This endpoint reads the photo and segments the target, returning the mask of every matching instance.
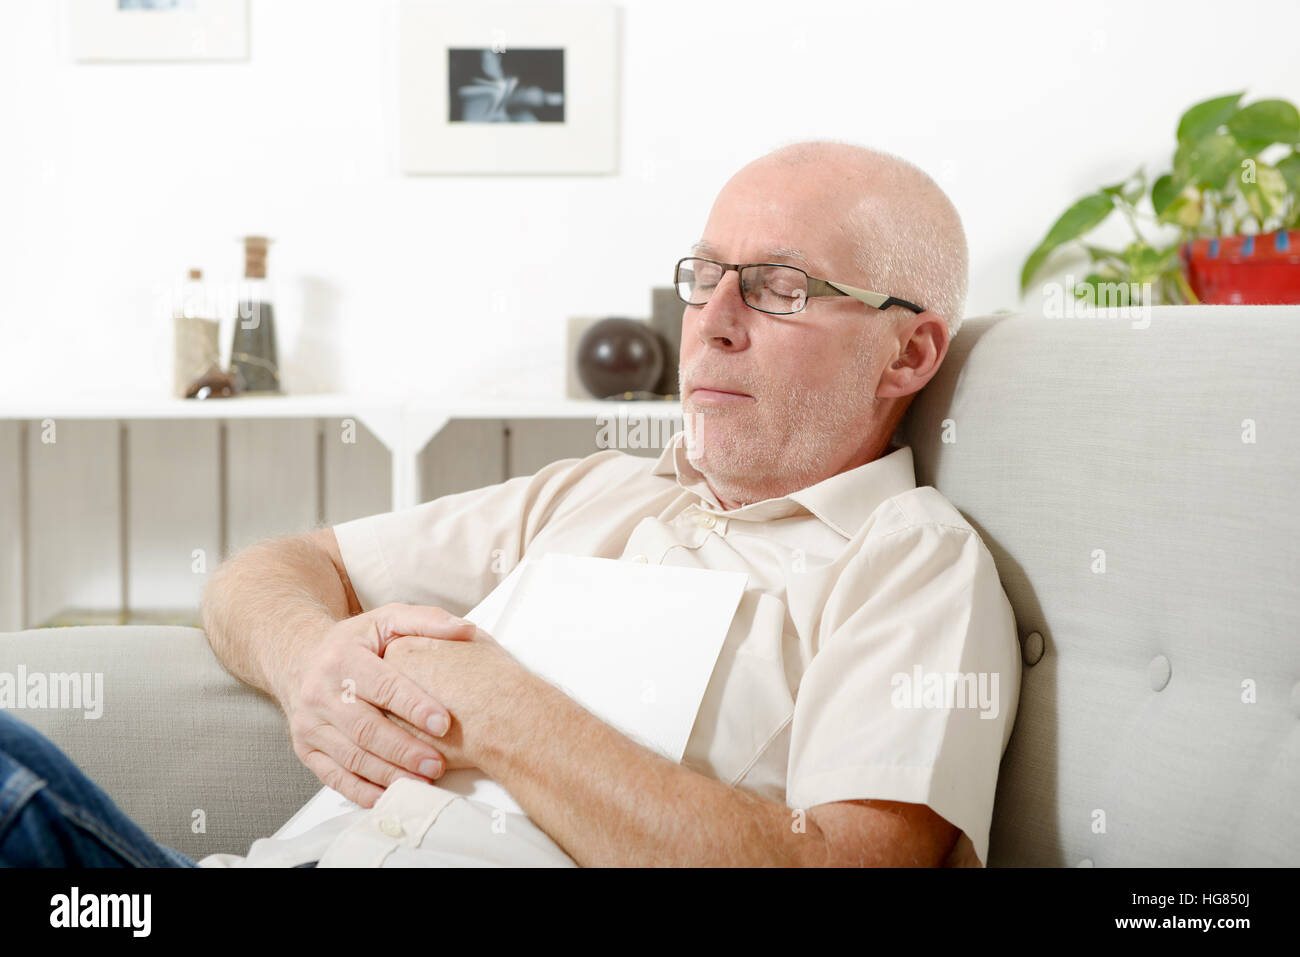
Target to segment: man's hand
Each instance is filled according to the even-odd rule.
[[[387,643],[384,660],[447,706],[453,715],[451,730],[438,741],[413,728],[412,732],[441,748],[450,768],[481,767],[513,794],[535,822],[581,864],[645,866],[665,863],[699,865],[931,866],[955,860],[959,831],[927,806],[878,800],[844,801],[809,808],[806,829],[793,829],[790,808],[705,777],[646,749],[596,718],[558,689],[527,670],[481,628],[470,641],[451,642],[408,636]],[[411,726],[397,716],[391,719],[405,729]]]
[[[447,760],[433,744],[452,724],[446,707],[384,658],[386,651],[404,635],[419,635],[459,644],[474,635],[474,626],[437,607],[390,604],[338,622],[321,638],[305,644],[273,690],[287,714],[294,750],[303,762],[322,782],[364,807],[371,807],[386,787],[399,778],[436,779],[447,769]],[[419,737],[389,721],[389,712],[423,733]]]
[[[503,709],[511,708],[511,679],[524,672],[523,667],[483,629],[476,629],[473,640],[450,642],[423,637],[401,637],[388,643],[384,653],[384,661],[446,706],[452,714],[451,729],[436,742],[399,715],[391,716],[395,723],[438,747],[445,758],[447,770],[480,766],[475,744],[482,738],[480,721],[500,719]]]

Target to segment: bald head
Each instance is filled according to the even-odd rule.
[[[822,279],[860,287],[924,306],[919,314],[900,306],[880,311],[850,296],[814,296],[800,311],[774,316],[749,306],[738,270],[726,270],[701,301],[684,308],[679,371],[689,462],[702,474],[724,508],[784,495],[884,455],[909,402],[937,372],[962,315],[966,278],[966,245],[959,218],[942,191],[915,167],[889,155],[845,144],[817,142],[784,147],[745,166],[719,191],[693,254],[725,264],[789,262]]]
[[[968,250],[959,214],[939,186],[919,168],[894,155],[851,144],[828,141],[807,141],[781,147],[748,164],[733,177],[733,181],[749,178],[795,177],[833,199],[834,217],[821,225],[835,241],[848,247],[861,284],[872,290],[920,304],[944,319],[951,339],[961,324],[967,288]],[[908,317],[904,310],[893,310],[892,320],[905,321]],[[831,279],[851,281],[853,276],[826,276]]]

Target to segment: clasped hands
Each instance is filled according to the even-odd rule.
[[[434,781],[447,770],[479,766],[475,755],[491,722],[481,720],[494,707],[508,706],[514,689],[529,673],[486,632],[438,607],[390,604],[336,623],[317,641],[303,645],[273,690],[286,714],[295,753],[322,782],[363,807],[371,807],[387,787],[400,778]]]

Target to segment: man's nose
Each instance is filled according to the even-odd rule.
[[[739,274],[734,269],[725,272],[709,299],[700,309],[697,332],[703,344],[734,348],[740,348],[747,344],[748,326],[755,312],[747,306],[741,296]]]

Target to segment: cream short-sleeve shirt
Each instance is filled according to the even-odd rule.
[[[985,864],[998,768],[1013,727],[1020,685],[1020,653],[1014,617],[988,549],[958,511],[934,487],[916,487],[911,448],[897,447],[871,462],[785,496],[725,511],[688,460],[679,430],[657,460],[613,450],[557,461],[528,476],[335,526],[343,561],[364,610],[392,602],[434,605],[464,615],[524,558],[550,552],[745,572],[749,581],[705,694],[683,758],[684,766],[795,809],[844,800],[876,799],[925,804],[964,832],[958,847]]]

